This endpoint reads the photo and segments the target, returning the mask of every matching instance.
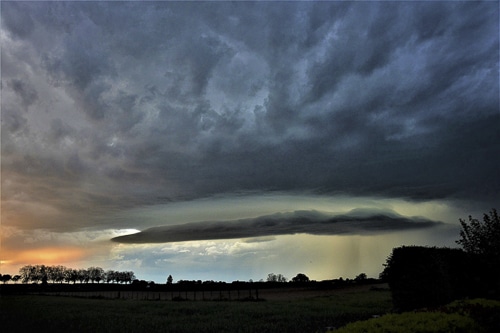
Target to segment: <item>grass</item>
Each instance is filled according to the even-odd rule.
[[[339,333],[361,333],[365,332],[378,333],[404,333],[408,332],[435,333],[446,333],[450,332],[461,333],[466,333],[470,332],[479,333],[500,332],[500,324],[498,320],[500,317],[500,301],[480,299],[466,300],[456,301],[446,306],[435,309],[431,309],[424,311],[407,312],[399,314],[388,314],[379,318],[355,322],[349,324],[337,331]]]
[[[361,333],[365,332],[378,333],[403,333],[407,332],[434,333],[465,332],[477,332],[474,321],[470,318],[462,316],[458,314],[432,313],[422,313],[413,313],[391,314],[375,319],[352,323],[338,330],[339,333]]]
[[[203,301],[187,301],[183,302],[163,301],[150,301],[115,299],[91,299],[64,297],[27,295],[5,296],[0,298],[0,320],[3,332],[25,332],[32,331],[69,332],[324,332],[326,327],[338,327],[354,321],[366,319],[373,315],[386,313],[392,306],[389,291],[352,291],[340,292],[329,296],[291,300],[252,302],[231,301],[227,302]]]

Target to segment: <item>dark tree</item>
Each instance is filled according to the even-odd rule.
[[[12,278],[10,274],[6,274],[2,275],[0,273],[0,279],[4,284],[11,280]]]
[[[19,274],[21,277],[23,283],[28,283],[31,279],[31,273],[33,269],[31,265],[20,267]]]
[[[80,269],[78,270],[78,274],[77,281],[79,281],[81,283],[85,282],[86,283],[90,282],[89,281],[89,274],[87,270],[85,269]]]
[[[460,239],[455,242],[461,245],[466,252],[477,257],[477,261],[481,264],[482,271],[480,284],[487,288],[489,296],[500,296],[500,219],[496,210],[494,209],[488,214],[484,214],[482,222],[470,216],[467,222],[460,218],[460,223],[462,227],[460,234]]]
[[[292,277],[292,282],[296,282],[300,283],[304,282],[308,282],[310,281],[309,277],[302,273],[298,273],[293,279]]]
[[[269,273],[267,277],[267,282],[278,282],[283,283],[287,281],[287,278],[281,274],[279,274]]]
[[[89,267],[87,270],[89,279],[94,283],[96,280],[98,284],[103,278],[104,276],[104,270],[100,267]]]
[[[367,279],[367,275],[365,273],[361,273],[355,277],[355,281],[363,281]]]
[[[73,284],[75,284],[78,278],[78,270],[74,269],[67,269],[65,272],[64,276],[64,280],[68,283],[73,282]]]
[[[461,245],[466,252],[480,255],[489,258],[500,258],[500,219],[496,210],[494,209],[488,214],[484,214],[482,222],[470,216],[468,222],[462,219],[459,220],[462,227],[460,234],[460,239],[455,242],[460,245]]]
[[[173,283],[173,279],[172,275],[169,275],[167,279],[167,284],[171,285]]]
[[[266,280],[268,282],[277,282],[277,275],[273,273],[269,273]]]
[[[116,275],[115,271],[111,270],[109,270],[104,273],[104,275],[103,280],[107,283],[109,283],[115,281],[116,277]]]

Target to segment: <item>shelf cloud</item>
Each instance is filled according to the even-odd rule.
[[[375,212],[371,210],[362,210],[356,209],[346,214],[333,216],[316,211],[298,211],[287,213],[280,213],[254,218],[242,219],[231,221],[209,221],[154,227],[133,234],[116,237],[111,241],[122,243],[163,243],[202,240],[227,239],[272,236],[292,234],[331,235],[377,233],[435,227],[441,223],[418,217],[405,217],[393,212],[385,211]]]

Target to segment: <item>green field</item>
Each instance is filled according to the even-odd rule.
[[[389,291],[351,289],[304,298],[290,297],[282,297],[282,300],[267,300],[255,302],[229,301],[150,301],[126,299],[93,299],[55,296],[23,295],[1,296],[0,301],[0,316],[2,332],[36,332],[40,331],[57,332],[325,332],[327,327],[340,327],[350,322],[370,318],[374,315],[383,314],[391,310],[392,305]]]

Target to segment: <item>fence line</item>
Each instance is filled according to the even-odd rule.
[[[47,295],[71,297],[90,298],[119,299],[146,300],[169,301],[189,300],[192,301],[218,301],[225,300],[229,301],[233,300],[254,299],[258,299],[258,289],[239,290],[228,290],[209,290],[191,291],[187,290],[155,291],[59,291],[41,292],[35,293],[41,295]]]

